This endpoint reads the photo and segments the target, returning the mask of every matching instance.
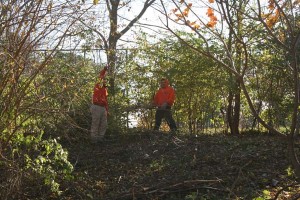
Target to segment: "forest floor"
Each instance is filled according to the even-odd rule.
[[[104,199],[121,200],[146,199],[152,200],[169,199],[175,200],[179,199],[190,200],[194,199],[205,200],[241,199],[245,200],[282,199],[300,199],[300,187],[290,169],[287,158],[287,144],[284,136],[261,134],[245,134],[237,136],[221,135],[204,135],[192,136],[180,135],[172,136],[166,133],[140,132],[142,133],[117,136],[108,136],[104,142],[92,145],[87,138],[79,141],[68,142],[67,147],[71,161],[74,166],[74,179],[67,184],[62,185],[63,192],[60,199]]]

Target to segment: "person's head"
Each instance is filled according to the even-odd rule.
[[[160,81],[160,87],[162,88],[166,88],[169,84],[169,82],[167,78],[162,78]]]

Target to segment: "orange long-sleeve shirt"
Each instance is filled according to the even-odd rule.
[[[93,104],[105,107],[108,112],[108,102],[107,98],[108,94],[106,87],[104,86],[101,87],[99,83],[97,83],[94,88],[93,97]]]
[[[93,104],[105,107],[108,112],[108,99],[107,101],[108,92],[104,82],[104,79],[106,74],[107,68],[104,68],[104,69],[100,71],[99,76],[99,81],[95,84],[93,93],[93,97],[92,98]]]
[[[165,88],[160,88],[155,95],[154,98],[153,103],[154,101],[154,105],[159,107],[166,103],[169,105],[167,106],[172,106],[174,104],[175,98],[175,90],[170,86],[168,81],[166,81],[167,85]]]

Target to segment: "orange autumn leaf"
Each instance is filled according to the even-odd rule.
[[[183,17],[183,15],[181,14],[177,14],[179,13],[175,14],[179,19]]]
[[[207,23],[207,26],[211,28],[214,28],[217,22],[215,21],[211,21]]]
[[[213,23],[212,22],[208,22],[207,25],[208,27],[212,28],[213,27]]]
[[[188,17],[189,11],[190,9],[189,8],[185,8],[184,12],[183,10],[183,15],[186,17]]]
[[[275,14],[275,17],[273,14],[271,17],[270,15],[266,21],[267,26],[270,28],[272,28],[275,24],[277,22],[278,18]]]
[[[209,19],[211,19],[211,21],[217,21],[217,17],[215,16],[213,16]]]
[[[189,24],[192,25],[192,26],[196,24],[196,21],[192,22]]]
[[[195,29],[200,29],[200,25],[198,24],[196,24],[192,27]]]
[[[207,13],[206,13],[208,17],[209,15],[209,17],[214,15],[214,12],[212,8],[208,8]]]
[[[275,14],[272,14],[268,15],[267,20],[266,18],[266,23],[269,28],[271,28],[275,25],[278,20],[280,16],[280,13],[278,9],[275,11]]]
[[[275,4],[274,0],[270,0],[268,1],[269,5],[268,3],[268,8],[271,10],[275,8]]]
[[[261,16],[263,18],[267,18],[268,16],[268,14],[266,14],[262,13]]]
[[[171,10],[173,11],[171,12],[175,13],[179,10],[176,8]]]

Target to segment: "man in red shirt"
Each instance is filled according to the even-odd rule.
[[[91,135],[91,141],[93,142],[97,142],[102,140],[105,134],[107,127],[108,104],[107,98],[108,94],[106,86],[106,82],[105,77],[108,67],[107,66],[102,70],[100,72],[99,77],[97,83],[95,84],[92,99],[92,105],[90,109],[91,111],[92,116]]]
[[[154,130],[159,130],[162,120],[164,117],[172,132],[177,130],[177,127],[175,122],[172,116],[171,108],[174,103],[175,99],[175,91],[170,85],[169,87],[169,82],[166,78],[162,78],[160,82],[160,88],[155,95],[153,101],[153,103],[157,108],[155,116],[155,125]]]

